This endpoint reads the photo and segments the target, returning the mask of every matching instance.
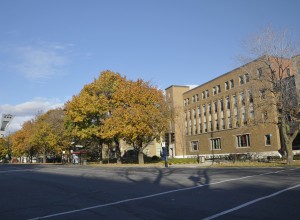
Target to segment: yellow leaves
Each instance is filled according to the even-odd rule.
[[[121,86],[113,95],[113,99],[115,100],[116,106],[112,113],[112,117],[117,118],[118,123],[116,126],[124,128],[121,132],[121,136],[132,143],[136,143],[151,137],[155,137],[165,129],[166,129],[168,119],[164,111],[163,106],[165,106],[164,101],[164,97],[161,91],[154,87],[151,87],[149,83],[142,80],[135,81],[123,81]]]

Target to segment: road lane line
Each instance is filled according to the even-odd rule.
[[[289,190],[291,190],[300,187],[300,184],[293,186],[276,192],[267,196],[261,197],[257,199],[250,201],[241,205],[235,207],[231,209],[227,210],[224,211],[211,216],[207,217],[201,220],[209,220],[214,219],[221,216],[240,209],[253,204],[265,199],[267,199],[276,196],[285,192]]]
[[[31,171],[34,169],[25,169],[21,170],[12,170],[4,171],[0,171],[0,174],[4,173],[8,173],[21,172]]]
[[[117,201],[115,202],[98,205],[88,207],[79,209],[72,210],[64,212],[57,213],[44,216],[37,217],[29,219],[27,220],[34,220],[43,219],[60,216],[70,214],[96,209],[105,207],[112,206],[120,204],[138,200],[146,199],[159,196],[173,193],[177,192],[186,191],[190,190],[207,186],[219,184],[223,183],[228,182],[245,179],[260,176],[272,174],[286,171],[288,170],[280,170],[278,171],[270,172],[259,174],[230,179],[220,181],[196,186],[179,189],[158,193],[150,195],[144,196],[128,199]]]

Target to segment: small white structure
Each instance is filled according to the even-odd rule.
[[[14,115],[8,114],[2,114],[0,128],[0,138],[4,136],[6,129],[9,125],[13,119],[14,117]]]

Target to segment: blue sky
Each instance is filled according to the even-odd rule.
[[[0,95],[0,113],[10,113],[16,116],[10,128],[17,131],[25,120],[30,120],[37,112],[46,110],[62,105],[74,95],[78,94],[85,84],[89,83],[99,76],[100,72],[108,69],[124,75],[133,80],[140,78],[151,82],[162,90],[171,85],[198,85],[240,66],[237,56],[243,52],[243,41],[269,24],[278,29],[286,28],[294,32],[300,33],[300,1],[296,0],[188,0],[45,0],[0,0],[0,74],[1,78]]]

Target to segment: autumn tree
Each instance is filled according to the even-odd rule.
[[[25,156],[29,157],[30,162],[32,162],[32,158],[37,154],[38,150],[38,146],[35,145],[31,142],[32,134],[33,136],[34,119],[27,121],[22,125],[22,128],[11,135],[12,145],[12,152],[14,156],[18,157]]]
[[[115,106],[107,123],[111,125],[110,126],[117,134],[129,144],[132,145],[138,154],[138,159],[140,164],[144,164],[143,155],[143,151],[153,140],[159,140],[162,135],[167,129],[169,120],[168,109],[164,97],[163,92],[155,87],[150,85],[151,84],[140,79],[138,81],[132,81],[128,80],[121,83],[118,90],[113,95],[114,104]]]
[[[43,155],[43,162],[46,163],[46,156],[50,154],[56,157],[56,155],[61,155],[62,149],[68,145],[67,141],[64,134],[64,114],[62,108],[57,108],[59,109],[54,109],[47,112],[38,116],[37,116],[36,120],[34,124],[33,132],[30,140],[32,145],[38,147],[39,153]]]
[[[293,160],[293,156],[292,145],[300,130],[299,97],[299,90],[296,86],[300,79],[299,56],[295,56],[299,51],[299,45],[296,44],[289,32],[285,31],[274,31],[271,27],[267,27],[262,32],[257,34],[252,38],[246,41],[247,60],[256,58],[255,64],[257,65],[251,67],[256,73],[252,79],[256,81],[257,88],[254,88],[258,93],[262,101],[257,103],[256,107],[262,115],[260,123],[274,123],[278,124],[281,134],[283,142],[283,148],[287,155],[287,163],[291,164]],[[273,108],[275,115],[274,120],[270,120],[269,113]],[[298,59],[298,64],[296,64]]]
[[[5,160],[7,155],[9,154],[9,151],[8,142],[6,138],[2,137],[1,139],[0,137],[0,160]]]
[[[100,76],[91,83],[84,86],[84,87],[79,94],[73,97],[71,101],[67,102],[65,107],[66,119],[65,123],[67,128],[71,133],[75,140],[76,141],[86,141],[86,143],[97,142],[99,149],[99,154],[100,162],[102,162],[102,152],[103,144],[109,141],[106,139],[111,139],[116,136],[112,136],[106,131],[101,130],[104,124],[106,119],[110,117],[110,112],[113,107],[112,94],[117,90],[119,82],[122,78],[120,74],[109,71],[105,71],[100,74]]]
[[[94,80],[91,84],[85,85],[79,94],[73,97],[71,101],[67,103],[65,108],[66,116],[66,124],[73,136],[79,140],[88,140],[98,143],[100,152],[100,162],[102,159],[102,144],[110,145],[114,144],[114,148],[116,148],[117,158],[120,163],[121,161],[120,140],[125,140],[127,144],[131,144],[139,154],[139,162],[143,163],[142,151],[152,141],[159,138],[161,134],[166,128],[166,124],[168,119],[166,113],[166,107],[162,91],[141,80],[135,81],[128,80],[117,73],[109,71],[105,71],[100,74],[99,78]]]

